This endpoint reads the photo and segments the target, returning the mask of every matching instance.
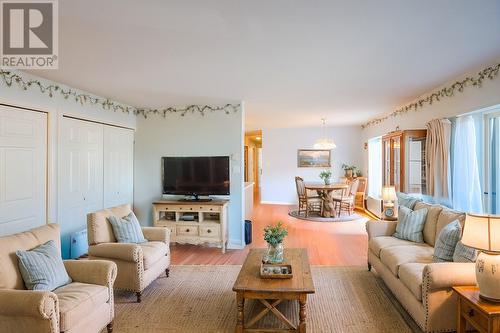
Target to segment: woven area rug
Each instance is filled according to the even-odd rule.
[[[304,212],[298,213],[298,210],[290,210],[289,215],[295,218],[296,218],[308,221],[321,222],[347,222],[362,219],[363,217],[355,213],[351,215],[342,215],[339,217],[333,217],[327,218],[316,214],[312,214],[307,217],[305,217],[305,213]]]
[[[212,333],[221,332],[234,332],[236,320],[236,302],[232,286],[240,270],[240,266],[226,266],[172,266],[169,279],[162,275],[144,291],[142,303],[135,303],[135,296],[131,293],[115,292],[116,314],[114,324],[115,332],[183,332],[187,333],[194,332]],[[307,307],[307,332],[357,332],[361,333],[392,332],[402,333],[415,331],[411,324],[381,285],[376,276],[362,267],[347,267],[313,266],[312,271],[316,290],[316,294],[309,296]],[[298,305],[294,302],[284,302],[277,307],[294,322],[298,322]],[[247,301],[245,306],[247,319],[250,312],[254,313],[261,308],[260,303]],[[274,326],[277,322],[269,312],[260,323]]]

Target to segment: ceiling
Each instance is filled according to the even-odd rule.
[[[321,117],[326,117],[330,126],[362,123],[375,116],[386,113],[462,73],[489,64],[500,57],[500,0],[470,0],[378,0],[311,1],[307,0],[180,0],[176,1],[62,0],[59,4],[59,70],[32,71],[37,75],[138,107],[183,106],[190,104],[218,104],[243,100],[246,107],[246,125],[248,129],[270,127],[319,126]]]

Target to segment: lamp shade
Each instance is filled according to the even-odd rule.
[[[467,246],[488,252],[500,252],[500,216],[477,214],[467,214],[466,217],[462,239],[462,243]]]
[[[396,194],[395,187],[393,186],[384,186],[382,189],[382,200],[385,201],[395,201],[397,197]]]

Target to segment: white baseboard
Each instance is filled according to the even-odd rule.
[[[227,248],[230,249],[241,249],[245,248],[246,244],[240,242],[242,241],[234,239],[233,240],[229,240],[227,244]]]
[[[259,203],[264,204],[281,205],[297,205],[297,202],[290,202],[274,201],[262,201]]]

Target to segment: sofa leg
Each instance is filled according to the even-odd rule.
[[[137,302],[137,303],[141,303],[142,292],[136,292]]]
[[[369,262],[367,263],[368,267],[368,271],[371,271],[372,266]]]
[[[170,269],[168,267],[165,271],[166,275],[166,277],[170,277],[169,276]]]
[[[108,333],[112,333],[113,331],[113,321],[111,322],[107,325],[107,331]]]

